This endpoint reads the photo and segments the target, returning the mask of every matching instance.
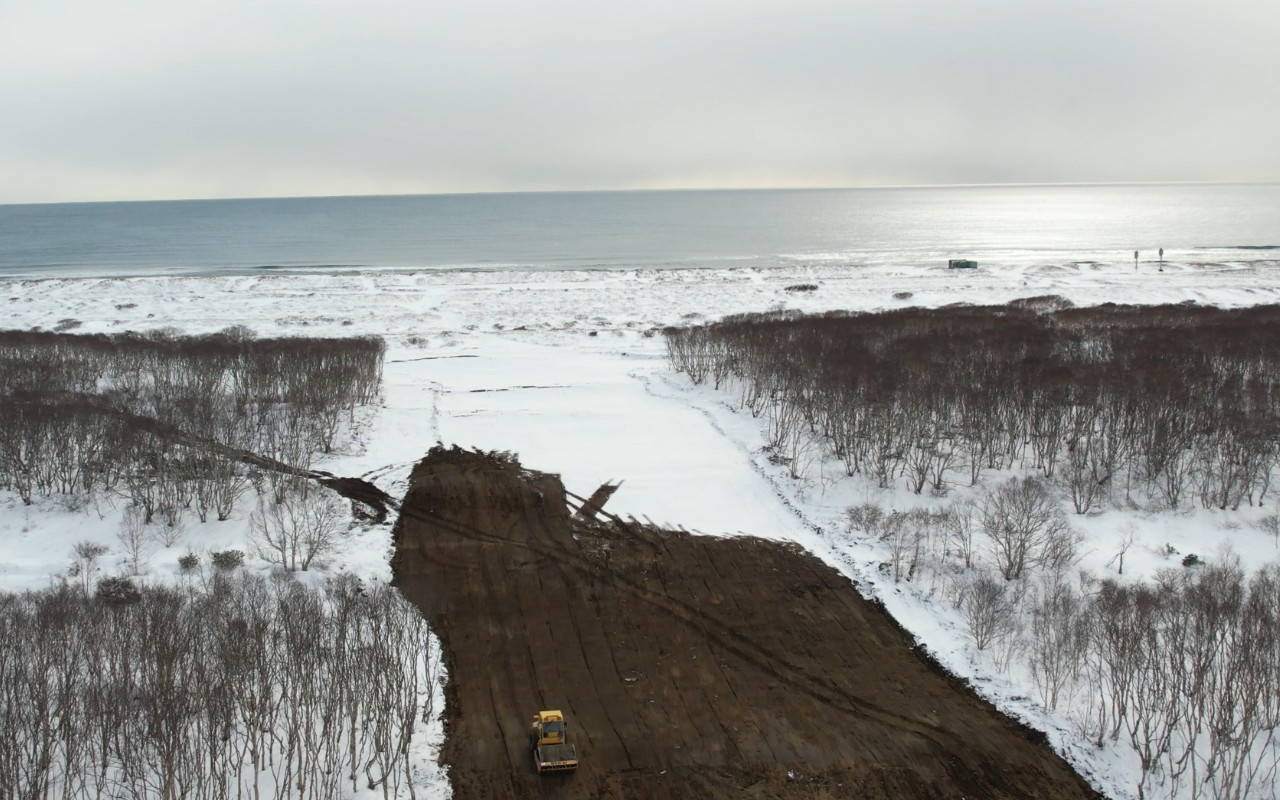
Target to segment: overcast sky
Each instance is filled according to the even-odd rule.
[[[0,0],[0,202],[529,190],[1127,181],[1276,181],[1280,171],[1280,2],[1265,0],[666,0],[621,3],[608,0],[308,0]]]

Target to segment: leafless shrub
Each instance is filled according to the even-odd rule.
[[[967,625],[975,646],[979,650],[985,650],[995,644],[1004,643],[1018,631],[1018,618],[1016,608],[1009,595],[1010,591],[1006,582],[998,580],[989,575],[979,574],[969,584],[963,603],[963,609]]]
[[[1042,295],[1032,297],[1020,298],[1010,301],[1008,305],[1013,308],[1026,309],[1042,313],[1057,311],[1064,309],[1073,308],[1075,304],[1070,300],[1060,295]]]
[[[155,539],[165,548],[171,548],[180,541],[186,530],[186,522],[184,516],[179,509],[165,505],[166,512],[163,519],[158,524],[151,526]]]
[[[1265,515],[1258,520],[1256,524],[1257,528],[1265,533],[1272,535],[1274,541],[1277,547],[1280,547],[1280,515],[1272,513]]]
[[[886,513],[881,506],[871,503],[866,503],[846,508],[845,513],[846,522],[850,530],[862,531],[874,535]]]
[[[244,552],[236,549],[224,550],[211,553],[211,561],[214,567],[221,571],[227,571],[236,569],[244,564],[245,556]]]
[[[889,549],[893,581],[899,583],[903,576],[904,561],[910,552],[918,529],[910,523],[908,514],[895,510],[881,518],[875,532],[877,536]]]
[[[96,595],[100,601],[109,605],[124,605],[136,603],[141,600],[141,594],[134,583],[129,578],[117,576],[103,578],[98,582]]]

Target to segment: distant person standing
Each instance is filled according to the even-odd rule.
[[[1138,270],[1139,251],[1135,250],[1134,253],[1135,272]]]
[[[1163,248],[1161,247],[1158,251],[1159,260],[1160,264],[1159,271],[1163,273]]]

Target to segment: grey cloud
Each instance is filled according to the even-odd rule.
[[[1280,120],[1280,61],[1271,40],[1280,28],[1280,8],[1269,2],[1190,3],[1131,0],[1044,5],[1006,0],[863,2],[651,2],[627,6],[562,0],[527,2],[311,4],[54,0],[42,5],[0,2],[0,175],[0,202],[128,197],[703,186],[1118,180],[1280,180],[1280,156],[1269,141]]]

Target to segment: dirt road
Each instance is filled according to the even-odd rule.
[[[978,798],[1096,798],[1096,794],[1054,754],[959,684],[925,663],[885,612],[861,598],[845,577],[796,547],[750,538],[720,539],[614,523],[588,524],[571,518],[558,476],[527,472],[511,459],[437,448],[415,468],[396,529],[395,582],[422,609],[445,644],[450,669],[444,761],[449,764],[455,799],[540,797],[585,798]],[[575,774],[536,776],[525,738],[530,717],[542,707],[565,710],[582,764]]]

